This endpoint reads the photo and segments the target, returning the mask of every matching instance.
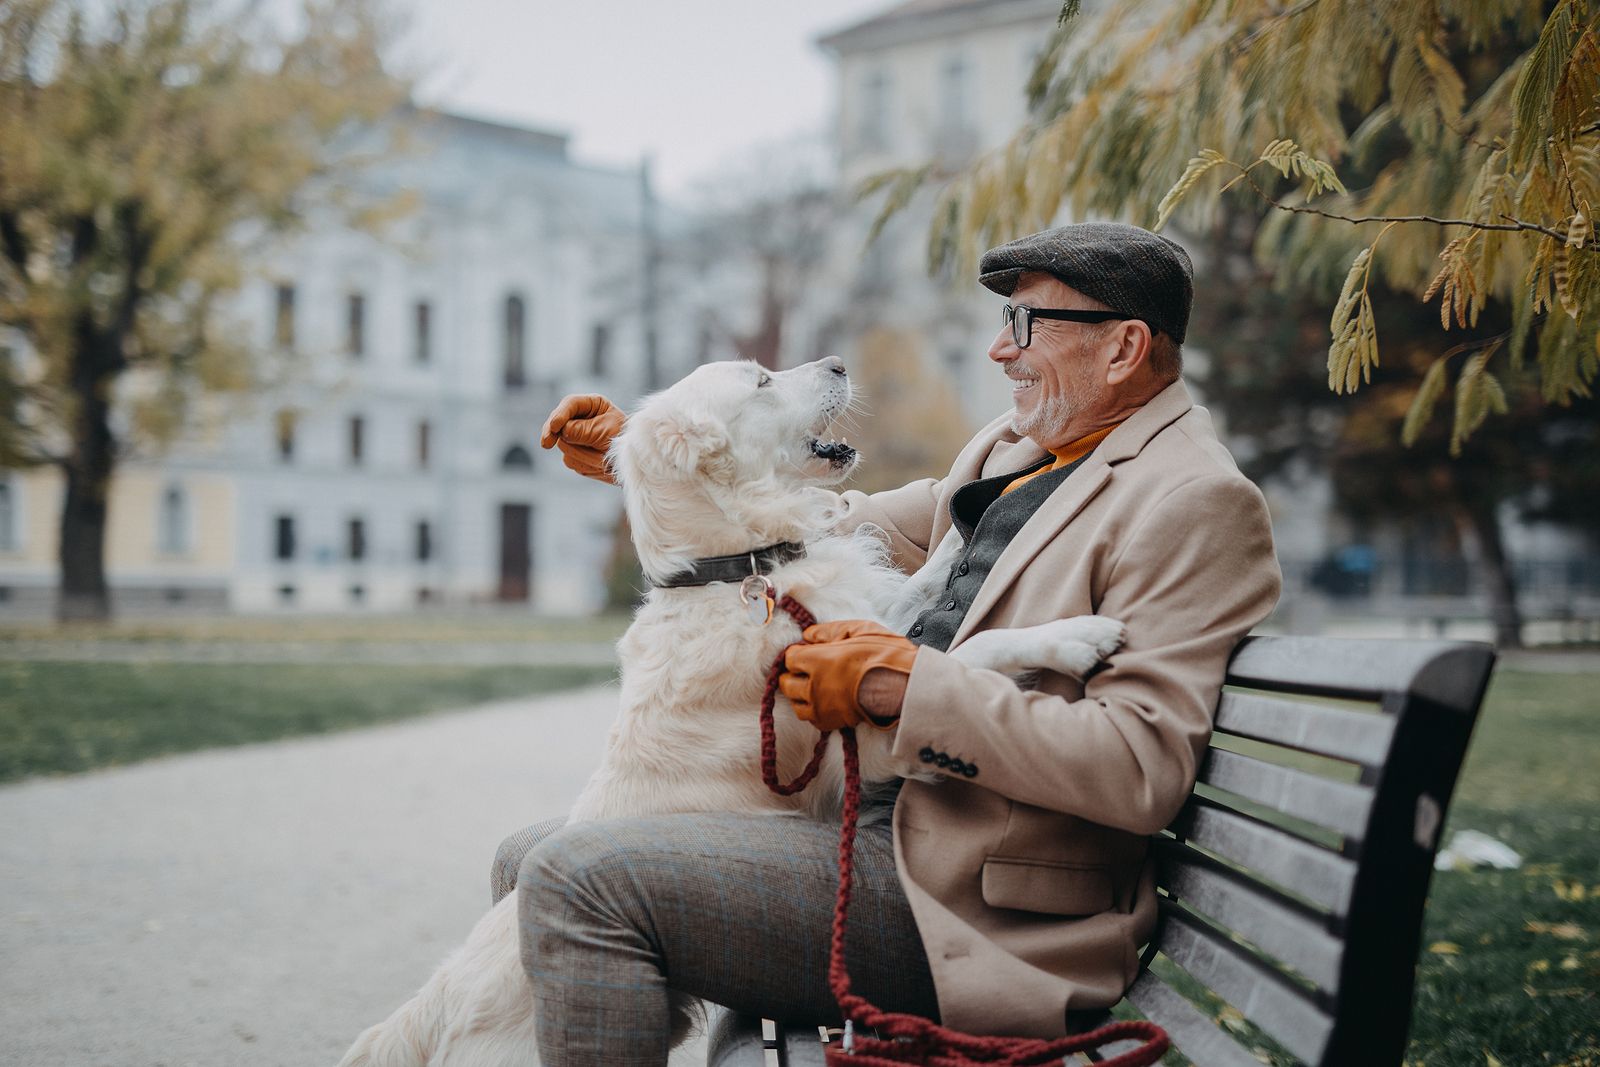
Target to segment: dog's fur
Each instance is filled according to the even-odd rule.
[[[821,619],[879,618],[903,630],[948,573],[961,541],[948,539],[910,582],[888,563],[883,540],[869,531],[841,537],[830,532],[839,517],[839,497],[825,487],[845,479],[856,462],[853,451],[818,440],[851,404],[851,387],[839,360],[827,359],[776,374],[749,363],[710,363],[641,405],[611,450],[637,552],[647,579],[660,580],[684,570],[692,559],[738,553],[785,541],[805,542],[808,553],[769,575],[780,595],[790,594]],[[836,742],[816,781],[796,798],[772,794],[758,777],[756,719],[767,668],[800,631],[782,612],[764,626],[749,619],[732,584],[652,589],[618,646],[622,670],[620,710],[602,762],[571,809],[570,822],[676,812],[736,811],[838,818],[843,767]],[[535,1048],[533,992],[520,960],[515,894],[492,908],[413,999],[359,1037],[340,1067],[510,1067],[527,1063]],[[970,663],[1010,672],[1040,667],[1081,675],[1120,644],[1123,628],[1112,620],[1086,616],[1022,630],[975,635],[952,653]],[[817,734],[780,702],[775,718],[781,772],[789,778],[805,764]],[[863,780],[882,781],[919,771],[892,758],[890,732],[860,731]]]

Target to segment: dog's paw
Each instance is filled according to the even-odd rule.
[[[1062,620],[1063,624],[1074,627],[1073,639],[1082,641],[1096,651],[1098,659],[1102,660],[1120,648],[1126,637],[1126,626],[1119,620],[1103,616],[1091,615]]]

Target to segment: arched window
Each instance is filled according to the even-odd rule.
[[[0,551],[10,551],[17,549],[16,508],[12,488],[9,482],[0,481]]]
[[[512,445],[504,454],[502,461],[502,468],[509,470],[531,470],[533,466],[533,459],[529,450],[520,445]]]
[[[523,297],[517,293],[506,297],[504,308],[504,384],[507,389],[521,389],[526,383],[525,343],[526,335],[526,313]]]
[[[160,511],[158,538],[158,551],[166,555],[184,554],[188,547],[188,512],[186,495],[181,487],[174,485],[167,488],[163,494]]]

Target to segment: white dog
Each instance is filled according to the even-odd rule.
[[[826,436],[853,397],[843,363],[831,357],[784,372],[769,372],[749,362],[711,363],[642,403],[611,450],[639,560],[653,587],[618,646],[622,672],[620,709],[603,760],[571,810],[570,821],[704,811],[795,813],[837,818],[842,792],[842,763],[837,742],[814,784],[794,798],[775,796],[759,779],[756,718],[769,666],[800,630],[782,611],[765,623],[751,618],[734,582],[662,588],[700,560],[746,553],[784,543],[804,544],[804,555],[779,564],[767,575],[779,597],[789,593],[819,619],[878,618],[903,630],[947,575],[960,539],[948,540],[911,581],[888,564],[882,540],[868,533],[833,535],[840,499],[826,487],[844,480],[856,464],[855,450]],[[493,907],[413,999],[359,1037],[340,1067],[523,1067],[535,1053],[533,992],[520,961],[515,894]],[[975,635],[951,653],[969,663],[1007,671],[1043,667],[1080,676],[1121,643],[1123,627],[1113,620],[1088,616],[1031,628]],[[775,715],[780,772],[787,780],[805,764],[817,733],[781,705]],[[891,758],[892,733],[860,732],[862,779],[882,781],[918,770]]]

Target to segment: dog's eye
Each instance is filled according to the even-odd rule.
[[[757,381],[757,388],[763,388],[771,385],[773,380],[770,375],[762,372]]]

